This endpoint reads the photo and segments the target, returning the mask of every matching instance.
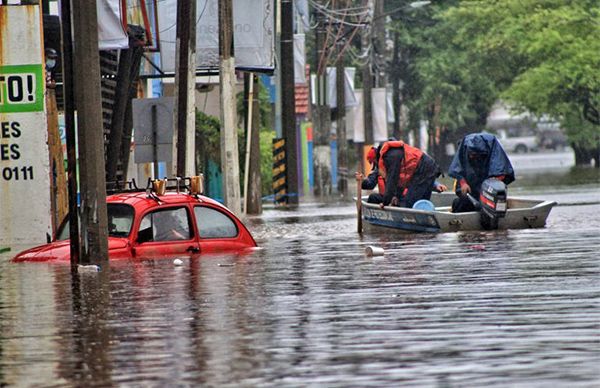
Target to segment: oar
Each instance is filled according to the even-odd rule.
[[[362,179],[357,179],[357,197],[356,201],[357,211],[357,230],[359,234],[362,234],[363,229],[362,224]]]

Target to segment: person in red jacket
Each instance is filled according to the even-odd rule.
[[[441,171],[437,163],[428,155],[419,149],[411,146],[401,141],[389,141],[384,143],[380,151],[378,166],[379,173],[385,180],[385,191],[383,195],[382,207],[389,205],[405,207],[412,207],[415,202],[422,199],[429,200],[436,178],[441,175]]]
[[[377,149],[372,148],[367,156],[368,161],[373,164],[373,170],[366,179],[362,180],[362,189],[371,190],[377,185],[379,193],[370,194],[367,203],[378,203],[384,206],[390,205],[408,207],[412,207],[415,202],[421,199],[430,199],[432,191],[441,192],[447,190],[446,186],[435,180],[441,173],[438,165],[432,158],[417,148],[408,145],[401,141],[391,140],[381,144]],[[356,179],[362,179],[362,174],[356,173]]]
[[[377,166],[381,144],[378,148],[372,147],[367,154],[366,158],[371,165],[371,171],[367,177],[363,179],[363,174],[358,172],[354,173],[357,180],[362,181],[361,186],[362,190],[373,190],[377,185],[378,191],[370,194],[367,200],[368,203],[380,204],[383,200],[383,194],[385,190],[385,181],[379,173]]]

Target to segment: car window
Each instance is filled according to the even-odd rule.
[[[108,232],[109,236],[116,237],[125,237],[129,236],[134,218],[134,208],[128,205],[118,204],[107,204]]]
[[[134,218],[134,210],[132,206],[121,204],[107,204],[108,234],[112,237],[127,237],[130,233]],[[70,238],[70,224],[68,214],[64,222],[60,227],[57,234],[57,241],[66,240]]]
[[[139,228],[137,241],[141,243],[155,241],[167,241],[188,240],[192,237],[188,214],[186,208],[170,208],[156,211],[146,214],[142,220]]]
[[[199,232],[200,238],[227,238],[236,237],[238,234],[238,229],[234,221],[227,215],[215,209],[203,206],[196,206],[194,209],[195,216]]]

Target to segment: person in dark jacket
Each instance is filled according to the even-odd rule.
[[[452,211],[457,213],[477,210],[472,202],[468,199],[466,194],[470,193],[474,198],[479,199],[481,186],[484,180],[491,178],[499,179],[507,185],[515,180],[514,170],[508,156],[495,136],[487,133],[473,133],[465,136],[462,140],[449,168],[449,175],[457,180],[456,192],[458,196],[453,202]]]

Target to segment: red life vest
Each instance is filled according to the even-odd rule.
[[[378,175],[377,183],[378,191],[379,193],[383,195],[385,192],[385,179],[380,175]]]
[[[422,157],[423,153],[420,149],[410,146],[401,141],[389,141],[385,142],[380,152],[379,165],[379,171],[385,180],[387,175],[383,159],[387,151],[391,148],[404,148],[404,156],[400,170],[398,186],[406,188],[413,176]]]

